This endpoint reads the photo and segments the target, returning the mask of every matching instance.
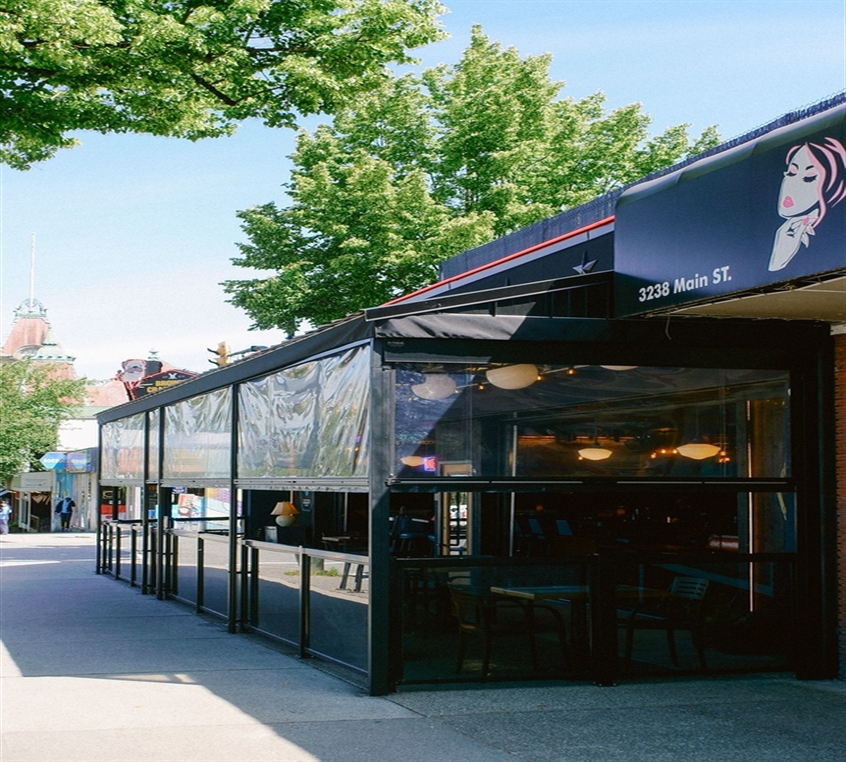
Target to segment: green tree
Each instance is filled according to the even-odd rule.
[[[37,460],[46,452],[55,449],[58,443],[60,424],[71,417],[74,409],[84,398],[84,380],[58,378],[49,364],[37,364],[26,358],[25,360],[0,364],[0,480],[4,483],[15,474],[27,470],[44,470]]]
[[[342,110],[333,126],[319,126],[313,135],[300,131],[291,182],[286,185],[292,201],[284,210],[271,203],[238,213],[250,243],[239,245],[243,256],[233,261],[245,267],[278,271],[267,279],[226,282],[225,288],[232,302],[245,309],[259,328],[279,327],[294,334],[304,318],[319,325],[432,280],[438,263],[453,253],[488,241],[493,234],[494,215],[488,213],[456,215],[432,196],[429,177],[436,147],[428,113],[428,103],[414,78],[408,76],[387,82],[378,90],[360,98],[356,108]]]
[[[442,36],[435,18],[444,9],[434,0],[157,0],[0,0],[0,160],[20,169],[52,156],[58,148],[74,145],[70,131],[137,132],[196,139],[230,133],[238,121],[255,116],[271,126],[293,126],[298,115],[333,112],[355,94],[368,91],[387,76],[387,64],[410,61],[407,50],[430,42]]]
[[[601,92],[579,100],[559,97],[563,84],[549,79],[550,55],[521,58],[516,50],[491,42],[477,26],[461,61],[390,81],[338,112],[332,124],[299,133],[288,190],[291,204],[282,209],[271,203],[238,213],[249,242],[240,245],[241,256],[232,260],[238,266],[271,272],[268,277],[224,282],[230,301],[245,310],[258,328],[279,327],[293,333],[304,321],[321,324],[367,306],[375,305],[434,281],[439,262],[459,252],[582,203],[718,143],[714,127],[692,142],[686,125],[673,126],[655,138],[649,135],[650,118],[637,103],[606,113]]]

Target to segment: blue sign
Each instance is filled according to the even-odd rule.
[[[840,270],[846,263],[846,103],[701,160],[662,178],[636,185],[622,194],[617,205],[615,227],[615,315],[620,316],[639,314]]]
[[[64,465],[66,457],[66,453],[56,452],[48,452],[39,459],[39,461],[45,468],[53,470],[60,465]]]

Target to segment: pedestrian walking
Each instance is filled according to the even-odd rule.
[[[10,530],[11,514],[11,508],[8,501],[4,500],[0,500],[0,535],[8,534]]]
[[[57,502],[55,508],[55,514],[59,516],[60,520],[61,531],[65,532],[69,531],[73,510],[76,506],[75,502],[68,496],[67,496]]]

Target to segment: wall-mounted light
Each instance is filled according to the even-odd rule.
[[[412,392],[418,397],[430,400],[437,400],[444,399],[455,393],[457,389],[456,383],[449,375],[443,374],[424,374],[424,383],[411,386]]]
[[[628,366],[606,365],[602,365],[599,367],[613,371],[626,371],[630,370],[635,369],[640,366]]]
[[[538,379],[538,368],[533,364],[518,364],[489,369],[486,373],[487,380],[493,385],[499,388],[509,390],[515,390],[525,388],[535,383]]]
[[[276,524],[282,527],[288,527],[294,524],[299,513],[298,509],[291,502],[285,501],[281,501],[276,503],[271,515],[275,517]]]
[[[401,457],[400,462],[403,464],[410,467],[418,467],[424,464],[424,458],[421,456],[413,455]]]

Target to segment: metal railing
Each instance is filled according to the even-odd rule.
[[[145,594],[150,592],[155,583],[156,557],[154,551],[154,542],[155,522],[150,522],[146,525],[138,519],[126,519],[124,520],[110,520],[102,523],[99,535],[98,560],[98,573],[108,574],[133,586],[139,586]]]
[[[240,543],[242,547],[242,566],[246,571],[241,580],[242,621],[244,629],[258,632],[294,647],[301,658],[316,657],[339,664],[363,675],[367,675],[367,637],[369,613],[369,558],[365,555],[242,539]]]

